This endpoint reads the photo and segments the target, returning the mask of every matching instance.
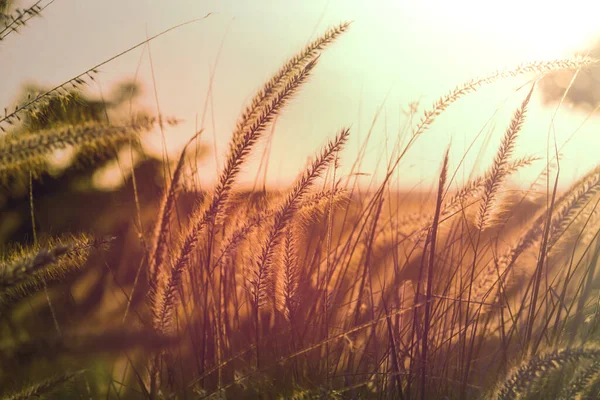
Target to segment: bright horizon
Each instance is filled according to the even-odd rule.
[[[70,0],[57,0],[17,36],[1,44],[5,62],[0,64],[3,81],[0,103],[9,106],[14,100],[22,84],[30,81],[49,86],[59,84],[152,35],[174,25],[212,13],[208,18],[171,32],[149,44],[161,113],[183,119],[183,123],[165,132],[169,154],[176,154],[193,133],[205,107],[211,74],[214,68],[214,81],[205,119],[202,141],[212,152],[201,161],[201,184],[210,185],[216,177],[215,153],[219,166],[223,162],[234,125],[245,104],[280,65],[328,27],[347,20],[353,21],[350,30],[324,51],[311,78],[278,117],[270,153],[267,186],[288,185],[301,172],[307,160],[342,127],[351,126],[351,139],[341,156],[340,177],[347,175],[378,108],[382,106],[360,173],[371,174],[380,182],[386,154],[405,120],[404,112],[413,101],[420,101],[420,112],[455,86],[477,76],[528,61],[558,58],[570,55],[598,33],[595,22],[600,6],[591,7],[583,1],[570,2],[568,7],[540,7],[537,2],[504,2],[493,9],[482,8],[480,2],[405,1],[401,6],[391,1],[369,3],[356,1],[335,1],[286,4],[274,1],[261,2],[259,8],[253,1],[209,2],[180,1],[167,9],[161,1],[105,1],[101,3]],[[400,188],[426,191],[437,178],[443,153],[452,138],[451,166],[456,166],[479,131],[484,130],[465,160],[465,169],[460,169],[456,185],[465,181],[472,166],[479,162],[479,170],[487,166],[514,111],[527,93],[528,87],[514,91],[531,77],[501,81],[453,104],[415,144],[401,164]],[[114,83],[134,77],[139,64],[138,78],[144,89],[142,104],[149,110],[157,110],[147,48],[141,48],[103,67],[89,93],[107,93]],[[589,154],[589,149],[600,148],[599,118],[593,115],[563,150],[560,184],[562,188],[597,164],[597,155]],[[542,107],[538,87],[514,156],[530,154],[545,157],[547,136],[556,107]],[[556,113],[553,132],[560,147],[588,116],[582,112],[570,112],[565,106]],[[252,154],[248,167],[237,182],[244,186],[252,186],[266,141],[262,141]],[[159,130],[150,133],[145,150],[160,157],[162,142]],[[527,187],[543,167],[544,161],[517,176],[522,186]],[[18,6],[27,7],[31,2],[21,1]],[[493,126],[493,133],[487,141],[487,133]]]

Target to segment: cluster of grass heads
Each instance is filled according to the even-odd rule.
[[[251,100],[239,119],[215,187],[210,193],[181,189],[185,180],[194,181],[187,167],[188,148],[202,133],[191,137],[167,178],[159,205],[152,205],[151,218],[143,211],[134,172],[132,186],[138,234],[134,240],[77,234],[38,239],[33,225],[33,243],[4,250],[0,266],[0,313],[7,326],[2,328],[1,377],[8,399],[27,398],[57,390],[61,397],[148,398],[459,398],[598,398],[600,387],[600,353],[595,344],[600,319],[598,294],[600,166],[589,172],[562,194],[557,191],[548,159],[546,192],[539,197],[527,191],[509,197],[504,190],[511,174],[538,161],[536,157],[513,157],[535,87],[535,80],[511,118],[493,159],[484,173],[469,180],[458,191],[449,191],[455,175],[450,169],[450,151],[443,158],[434,200],[417,215],[403,209],[403,196],[392,185],[404,155],[450,105],[485,85],[504,78],[586,67],[597,62],[587,57],[531,62],[464,83],[438,100],[400,134],[379,186],[361,194],[354,174],[340,180],[337,168],[351,130],[343,128],[322,147],[289,190],[279,193],[248,193],[236,189],[236,181],[248,158],[271,123],[316,70],[321,52],[351,28],[349,23],[332,27],[283,65]],[[25,200],[34,215],[35,196],[32,181],[48,172],[47,158],[57,149],[68,147],[94,154],[137,140],[139,134],[163,119],[144,116],[119,123],[86,120],[70,124],[19,126],[21,118],[39,115],[55,99],[71,96],[65,87],[82,85],[93,69],[51,90],[36,94],[0,119],[0,123],[17,125],[0,138],[0,169],[2,181],[24,180],[31,189]],[[56,316],[66,296],[75,291],[83,269],[129,270],[129,278],[82,287],[91,292],[112,289],[112,300],[125,299],[116,310],[106,304],[102,313],[81,316],[67,330]],[[118,265],[105,265],[102,254],[121,241],[128,244],[116,250],[134,254]],[[48,324],[41,334],[30,329],[39,319]],[[31,13],[20,12],[5,21],[26,20]],[[83,321],[94,321],[90,329],[82,330]],[[48,374],[53,365],[60,365],[64,370]],[[103,302],[91,294],[86,302]],[[70,389],[56,388],[70,381]],[[62,281],[63,290],[51,290]]]

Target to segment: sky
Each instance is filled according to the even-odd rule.
[[[24,81],[55,86],[154,34],[175,25],[211,14],[206,18],[173,31],[102,67],[89,91],[95,95],[106,94],[115,83],[135,77],[144,87],[140,107],[156,112],[158,106],[163,115],[180,118],[184,122],[164,132],[169,153],[175,155],[203,120],[205,129],[200,139],[211,151],[200,163],[202,184],[209,185],[216,179],[218,167],[223,164],[232,130],[245,104],[278,67],[329,27],[344,21],[353,21],[350,30],[324,52],[311,78],[277,119],[269,153],[266,183],[269,187],[288,185],[302,170],[308,160],[342,127],[350,126],[351,138],[340,158],[339,176],[347,175],[376,115],[371,138],[360,171],[363,184],[381,180],[385,162],[399,131],[407,122],[407,112],[412,102],[419,101],[418,113],[456,86],[472,78],[527,61],[565,57],[598,35],[597,18],[600,6],[587,0],[576,0],[565,3],[511,0],[499,2],[423,0],[365,1],[343,0],[291,2],[287,1],[111,0],[56,0],[21,32],[0,43],[1,104],[12,105]],[[417,142],[399,165],[398,186],[405,189],[428,190],[436,180],[444,151],[451,143],[450,166],[458,169],[456,185],[466,181],[473,168],[479,172],[489,164],[516,107],[523,101],[529,87],[519,89],[531,76],[493,84],[451,106]],[[596,165],[598,157],[589,150],[600,148],[599,118],[577,110],[543,105],[540,94],[535,92],[515,155],[546,156],[549,136],[559,144],[569,141],[562,150],[561,187]],[[250,187],[254,181],[267,140],[263,140],[253,152],[239,183]],[[146,152],[160,157],[162,136],[158,129],[145,136]],[[513,183],[526,188],[543,167],[542,163],[518,175]],[[22,0],[18,5],[24,7],[32,2]]]

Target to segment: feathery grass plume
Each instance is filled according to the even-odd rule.
[[[263,87],[254,97],[249,105],[244,111],[238,122],[232,138],[226,164],[218,182],[213,199],[213,205],[220,204],[226,202],[233,182],[242,164],[252,147],[273,119],[279,112],[288,100],[305,81],[316,64],[319,56],[318,51],[323,49],[348,29],[350,23],[343,23],[338,26],[331,28],[324,34],[308,45],[302,51],[287,62]],[[209,213],[215,213],[214,218],[218,217],[218,210],[212,210],[216,207],[210,206]]]
[[[287,80],[292,72],[305,66],[310,62],[317,58],[319,51],[323,49],[332,42],[349,28],[351,22],[344,22],[336,26],[329,28],[326,33],[307,45],[302,51],[294,56],[283,65],[263,86],[243,112],[236,126],[236,130],[234,133],[234,138],[243,134],[246,129],[252,124],[252,121],[260,115],[261,109],[270,96],[274,95]]]
[[[70,250],[70,246],[58,245],[50,249],[42,248],[34,255],[20,259],[13,260],[11,264],[0,263],[0,290],[12,287],[30,278],[32,274],[56,262],[58,258],[65,254]]]
[[[349,133],[349,129],[342,129],[333,141],[330,141],[320,154],[295,185],[274,216],[274,222],[262,245],[261,249],[256,262],[256,267],[250,280],[251,290],[253,305],[256,309],[261,306],[266,295],[265,290],[271,277],[271,269],[272,259],[275,247],[279,242],[282,234],[288,223],[297,210],[303,198],[315,179],[320,176],[329,163],[333,161],[337,153],[343,146],[347,140]]]
[[[584,229],[583,234],[581,238],[584,243],[587,243],[593,240],[597,237],[597,233],[598,231],[597,227],[600,226],[600,207],[596,207],[589,213],[589,222]]]
[[[297,250],[296,247],[296,238],[291,228],[287,228],[285,234],[282,265],[283,265],[283,273],[280,291],[280,294],[283,299],[282,303],[284,314],[289,320],[293,320],[297,306],[299,301],[298,297],[299,293],[298,291],[300,274],[298,268]]]
[[[413,128],[412,133],[408,143],[392,163],[388,165],[386,176],[378,191],[382,191],[402,159],[417,137],[426,131],[440,114],[452,104],[468,94],[475,92],[482,86],[492,83],[503,78],[514,77],[528,73],[544,74],[552,71],[564,69],[573,69],[578,70],[598,63],[598,60],[590,57],[580,56],[576,56],[571,58],[551,60],[552,61],[535,61],[522,64],[512,69],[497,71],[485,77],[473,79],[457,87],[441,98],[436,101],[431,108],[425,110],[418,124]]]
[[[242,114],[238,122],[231,141],[226,165],[220,176],[213,198],[213,204],[206,213],[214,215],[215,220],[218,214],[217,206],[227,201],[232,184],[242,164],[252,147],[273,119],[281,110],[287,101],[306,80],[317,62],[319,55],[318,51],[323,49],[348,29],[350,23],[344,23],[329,29],[327,32],[305,47],[302,51],[287,62],[280,69],[270,80],[266,82],[258,93],[253,98]]]
[[[347,141],[349,133],[349,129],[342,129],[332,142],[331,140],[297,182],[287,196],[276,213],[270,231],[266,234],[254,267],[250,272],[251,276],[248,280],[250,289],[251,303],[255,319],[256,365],[260,368],[260,360],[259,347],[260,339],[259,310],[264,304],[266,297],[275,293],[267,293],[273,281],[271,267],[274,251],[280,240],[281,236],[313,182],[321,175],[326,167],[335,160],[337,153]]]
[[[551,172],[557,170],[559,164],[562,159],[562,154],[557,154],[559,155],[546,164],[542,170],[535,179],[530,185],[526,192],[526,198],[533,202],[534,202],[540,199],[545,195],[545,191],[544,187],[549,176]]]
[[[5,271],[13,267],[27,265],[31,267],[38,256],[37,262],[47,260],[48,254],[42,255],[45,249],[56,249],[52,264],[45,264],[27,274],[19,274],[19,280],[12,285],[4,285],[0,290],[0,309],[4,313],[7,306],[41,289],[46,285],[59,282],[69,275],[83,268],[91,250],[98,250],[107,248],[112,238],[97,239],[84,234],[64,237],[51,238],[32,248],[14,250],[0,262],[4,271],[2,276],[13,275]]]
[[[600,360],[595,360],[576,374],[576,375],[567,386],[566,385],[556,399],[567,400],[572,399],[586,390],[597,376],[600,371]]]
[[[576,182],[555,202],[555,213],[548,222],[548,211],[544,212],[533,221],[530,228],[523,235],[519,237],[518,241],[505,252],[493,265],[491,273],[486,275],[492,276],[496,274],[500,279],[504,279],[505,275],[511,270],[520,255],[540,238],[543,232],[545,222],[550,223],[552,235],[550,239],[556,241],[558,236],[562,231],[572,216],[593,196],[600,190],[600,166],[598,166]],[[485,284],[481,287],[486,291],[492,287]]]
[[[161,332],[167,327],[175,302],[176,289],[179,284],[182,272],[189,262],[190,255],[195,247],[202,230],[211,225],[218,219],[221,210],[227,202],[235,179],[239,173],[241,166],[246,159],[254,145],[272,120],[281,110],[289,99],[307,79],[317,62],[319,55],[315,55],[310,61],[302,62],[298,68],[294,68],[279,78],[273,80],[280,83],[267,83],[268,90],[258,94],[255,98],[264,100],[256,100],[255,110],[251,108],[245,112],[240,126],[243,130],[234,133],[225,165],[218,179],[211,203],[201,216],[197,216],[192,220],[191,227],[185,237],[179,251],[178,257],[172,264],[170,273],[164,289],[159,291],[153,310],[155,327]],[[309,55],[341,33],[342,31],[335,34],[329,34],[331,38],[307,53]],[[273,91],[272,95],[265,97],[265,93]],[[299,57],[303,61],[307,56]],[[282,75],[280,71],[276,76]]]
[[[494,205],[500,185],[503,183],[508,173],[506,167],[508,163],[515,146],[517,137],[520,131],[525,118],[525,113],[532,94],[535,87],[533,84],[532,87],[520,108],[516,110],[509,126],[502,140],[501,145],[494,159],[491,167],[485,177],[483,196],[476,222],[477,227],[480,231],[487,227],[493,218],[494,212]]]
[[[327,212],[331,210],[335,210],[343,204],[347,204],[350,198],[348,192],[336,186],[332,189],[323,190],[307,196],[303,201],[298,211],[298,216],[301,222],[309,223],[323,216]]]
[[[2,2],[2,10],[0,10],[0,22],[3,26],[0,30],[0,42],[4,40],[9,35],[14,32],[18,32],[21,27],[26,26],[28,21],[35,17],[39,16],[44,9],[55,1],[51,0],[46,4],[43,7],[41,6],[42,0],[39,0],[31,6],[25,9],[15,9],[15,11],[9,14],[7,9],[9,5],[7,1]]]
[[[23,400],[40,397],[48,393],[85,372],[83,371],[64,373],[31,385],[17,393],[3,397],[2,400]]]
[[[162,198],[156,225],[151,244],[151,248],[149,254],[149,281],[150,289],[148,293],[150,304],[154,304],[157,292],[159,281],[156,275],[162,271],[162,265],[167,256],[167,246],[170,229],[171,216],[179,185],[179,182],[184,168],[185,156],[188,146],[201,134],[201,130],[189,140],[182,149],[177,165],[172,178],[169,182]]]
[[[306,209],[307,211],[311,211],[314,209],[318,209],[322,207],[324,202],[332,202],[337,203],[344,202],[349,200],[349,194],[344,188],[340,188],[336,185],[333,189],[328,189],[317,192],[307,196],[302,202],[301,209]]]
[[[19,135],[7,135],[0,139],[0,178],[5,180],[12,175],[24,171],[30,172],[36,177],[42,172],[46,157],[50,155],[56,150],[68,147],[87,147],[100,150],[126,141],[140,132],[149,129],[153,123],[152,119],[142,118],[128,125],[114,126],[109,126],[98,123],[88,123],[72,126],[67,126]]]
[[[215,262],[215,269],[223,258],[234,253],[239,243],[247,237],[254,229],[258,228],[261,224],[274,215],[275,211],[270,209],[269,209],[253,216],[249,216],[243,223],[238,226],[230,233],[226,236],[221,247],[220,255]]]
[[[449,199],[445,201],[440,215],[441,221],[451,217],[458,212],[474,204],[479,201],[485,187],[486,177],[490,174],[490,170],[487,173],[469,181]],[[403,219],[400,225],[404,227],[403,232],[414,241],[420,242],[424,237],[431,225],[433,217],[424,215],[420,213],[413,213]],[[513,161],[509,161],[505,166],[505,177],[515,172],[524,167],[529,166],[540,159],[539,157],[526,156]],[[406,227],[414,229],[407,231]]]
[[[552,71],[564,69],[577,70],[597,63],[599,61],[591,57],[578,56],[570,58],[560,59],[548,61],[535,61],[522,64],[514,68],[493,73],[485,77],[473,79],[457,87],[451,91],[445,96],[436,101],[430,109],[425,110],[419,123],[413,130],[413,136],[416,136],[426,131],[436,118],[449,106],[461,98],[479,89],[481,86],[492,83],[503,78],[514,77],[528,73],[544,74]]]
[[[484,299],[490,296],[495,286],[504,280],[522,253],[533,245],[541,236],[546,222],[550,223],[550,235],[549,248],[556,243],[574,216],[586,205],[588,200],[600,191],[600,165],[581,178],[556,200],[554,209],[555,213],[549,218],[547,210],[538,216],[531,224],[529,229],[518,239],[516,243],[504,252],[495,262],[490,264],[481,274],[474,286],[475,298]]]
[[[550,371],[559,369],[567,364],[571,364],[583,360],[589,360],[595,362],[600,361],[600,350],[592,348],[579,348],[577,349],[567,349],[547,354],[543,356],[535,356],[524,363],[506,379],[497,391],[496,397],[502,400],[517,399],[521,394],[526,394],[537,379],[544,379],[544,374],[548,374]]]
[[[242,136],[233,139],[224,169],[221,173],[210,204],[206,210],[199,216],[192,217],[191,226],[180,247],[177,258],[172,264],[169,277],[165,289],[159,292],[157,307],[154,307],[154,319],[157,329],[164,329],[170,317],[175,298],[175,291],[179,283],[181,274],[189,262],[190,254],[196,246],[200,233],[215,222],[228,199],[235,179],[239,173],[241,166],[249,154],[251,149],[268,125],[290,97],[306,79],[309,73],[316,64],[316,59],[308,64],[301,70],[294,73],[282,88],[262,110],[261,114],[255,119]]]
[[[600,192],[600,164],[577,181],[565,194],[557,204],[558,209],[553,218],[550,233],[550,239],[549,244],[551,247],[568,227],[570,223],[576,216],[587,204],[590,199]]]
[[[478,198],[485,187],[487,178],[492,173],[491,168],[487,173],[469,181],[457,192],[452,196],[449,200],[445,201],[444,207],[442,212],[442,216],[445,217],[456,212],[465,207],[471,205],[468,201],[469,199]],[[504,167],[504,178],[524,167],[529,166],[541,159],[538,157],[530,156],[526,156],[516,160],[507,162]]]
[[[276,211],[275,209],[268,209],[255,214],[248,216],[229,233],[225,237],[222,242],[221,249],[213,267],[213,270],[217,268],[226,256],[234,253],[240,242],[246,238],[253,231],[274,215]],[[318,192],[303,199],[297,213],[299,215],[303,214],[312,215],[316,212],[320,212],[320,209],[326,206],[333,196],[333,200],[334,206],[348,199],[347,194],[343,189],[337,189],[332,192],[329,190]]]
[[[230,147],[225,166],[220,176],[213,197],[213,201],[206,214],[214,220],[218,217],[219,211],[228,199],[235,179],[239,173],[241,166],[245,161],[255,143],[260,137],[269,124],[285,105],[288,99],[297,92],[298,88],[304,83],[317,63],[317,58],[315,58],[300,69],[292,71],[282,87],[271,97],[265,103],[260,105],[260,109],[256,110],[255,118],[251,119],[240,134],[233,137],[230,143]]]
[[[568,217],[557,219],[553,219],[547,245],[547,253],[557,260],[579,248],[583,250],[590,245],[593,240],[600,234],[598,229],[600,220],[600,196],[596,195],[591,196],[587,200],[579,202],[580,204],[577,209],[570,212]],[[583,263],[583,260],[578,261]]]
[[[17,103],[11,113],[8,106],[4,108],[4,116],[0,118],[0,131],[6,132],[7,125],[12,126],[18,125],[19,122],[28,122],[30,126],[32,121],[41,122],[45,116],[44,110],[50,109],[53,101],[58,100],[64,108],[71,102],[76,102],[80,89],[88,85],[89,81],[94,79],[94,75],[99,71],[93,70],[83,76],[74,78],[61,84],[50,91],[44,92],[38,89],[34,90],[30,89],[27,95],[27,100],[23,103]]]

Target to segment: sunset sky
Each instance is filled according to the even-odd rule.
[[[56,85],[146,38],[171,26],[212,13],[208,18],[171,32],[150,44],[161,113],[183,119],[183,123],[166,131],[168,149],[175,153],[194,132],[195,121],[202,116],[212,70],[215,77],[202,140],[212,151],[201,163],[201,180],[208,185],[216,178],[215,158],[222,165],[232,130],[242,107],[279,66],[328,27],[346,20],[354,21],[350,30],[324,52],[311,78],[277,120],[270,156],[267,185],[286,185],[302,171],[307,159],[341,128],[350,125],[352,138],[341,157],[341,176],[347,173],[379,107],[383,107],[360,171],[378,180],[386,159],[377,169],[378,161],[390,151],[411,102],[419,101],[421,111],[455,86],[471,78],[526,61],[564,57],[596,36],[600,6],[588,0],[569,1],[556,6],[537,1],[504,1],[500,2],[403,0],[399,1],[209,1],[107,0],[101,1],[57,0],[18,35],[13,35],[0,45],[2,86],[0,104],[11,105],[24,81],[32,81],[46,85]],[[489,163],[516,106],[526,97],[529,86],[516,91],[531,76],[492,85],[450,107],[418,141],[401,164],[400,187],[428,190],[438,171],[443,153],[452,138],[451,164],[455,167],[479,132],[483,131],[464,161],[466,168],[458,173],[460,185],[478,160],[481,169]],[[134,76],[139,65],[138,78],[144,87],[142,103],[147,109],[156,110],[148,49],[143,47],[103,67],[90,93],[108,92],[114,83]],[[591,117],[563,150],[560,179],[563,186],[598,163],[598,155],[589,151],[600,148],[599,118]],[[542,107],[538,94],[533,100],[516,155],[545,155],[548,134],[555,108]],[[557,112],[553,130],[559,146],[577,130],[588,114],[568,110],[567,106]],[[252,185],[265,141],[255,150],[240,182]],[[160,132],[148,135],[147,151],[160,156]],[[526,187],[542,168],[542,163],[517,177]],[[22,8],[33,2],[21,1]]]

